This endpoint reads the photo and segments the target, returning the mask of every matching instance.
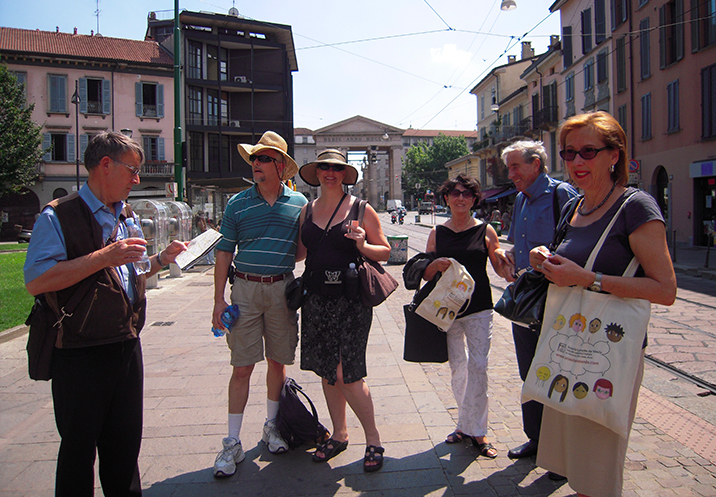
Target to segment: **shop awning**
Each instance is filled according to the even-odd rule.
[[[487,201],[487,199],[491,198],[496,195],[497,195],[506,190],[506,188],[494,188],[496,189],[482,190],[481,193],[481,202]]]
[[[502,191],[492,196],[488,199],[483,200],[488,203],[496,202],[499,199],[516,193],[517,189],[511,188]]]

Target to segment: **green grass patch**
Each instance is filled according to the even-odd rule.
[[[20,244],[16,242],[2,242],[0,245],[0,252],[6,252],[10,251],[15,252],[26,252],[28,245],[27,243]]]
[[[25,290],[23,270],[26,254],[24,250],[19,252],[0,253],[0,331],[17,326],[24,323],[34,302],[34,298]]]

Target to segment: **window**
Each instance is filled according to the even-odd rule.
[[[707,139],[716,138],[716,63],[702,70],[702,138]]]
[[[513,121],[515,125],[519,125],[523,119],[523,108],[520,104],[513,109]]]
[[[683,0],[673,0],[659,8],[660,32],[660,67],[663,68],[672,64],[682,59],[684,54],[683,46],[684,42],[683,17]]]
[[[716,0],[691,0],[691,5],[692,19],[691,23],[692,43],[692,52],[694,52],[716,43]]]
[[[48,74],[49,102],[48,112],[55,113],[68,113],[67,104],[67,76],[63,75],[56,75]]]
[[[668,121],[667,132],[673,132],[678,131],[680,127],[679,106],[679,80],[675,80],[667,85],[667,95],[668,117]]]
[[[565,69],[571,66],[573,57],[572,46],[572,30],[571,26],[565,26],[562,30],[563,59],[563,65]]]
[[[164,84],[136,82],[135,85],[135,96],[136,114],[138,117],[159,118],[164,118]]]
[[[598,45],[606,39],[606,23],[605,0],[594,0],[595,31],[595,43]]]
[[[607,81],[608,77],[608,65],[607,50],[604,50],[597,55],[596,67],[596,71],[597,83],[603,83]]]
[[[210,80],[215,80],[228,81],[228,72],[227,74],[228,67],[227,63],[228,57],[228,53],[227,49],[218,47],[213,45],[207,45],[207,78]]]
[[[620,25],[627,20],[627,16],[628,12],[627,7],[627,0],[611,0],[611,27],[613,32]]]
[[[617,110],[617,119],[620,125],[626,134],[627,130],[627,104],[622,104],[624,105],[619,106]]]
[[[189,156],[188,160],[189,164],[189,170],[195,172],[203,172],[204,156],[204,147],[203,134],[198,132],[189,132]]]
[[[565,100],[569,102],[570,101],[574,100],[574,73],[572,72],[567,75],[565,79]]]
[[[586,54],[590,52],[592,48],[592,34],[591,11],[591,7],[581,12],[582,41],[582,54]]]
[[[190,79],[203,79],[202,62],[202,45],[199,41],[188,40],[188,64],[186,77]]]
[[[111,114],[111,96],[110,81],[103,79],[79,78],[80,113],[89,114]]]
[[[584,90],[586,91],[592,89],[594,85],[594,63],[592,59],[591,59],[585,63],[583,67],[584,85]]]
[[[152,136],[142,136],[142,143],[145,155],[146,162],[161,161],[165,161],[165,157],[164,138]]]
[[[203,125],[202,100],[202,89],[198,87],[188,86],[187,92],[188,104],[188,124],[197,125]]]
[[[44,162],[74,162],[76,157],[75,152],[75,136],[71,134],[47,133],[43,135],[43,150],[46,152],[43,157]]]
[[[649,17],[641,20],[639,25],[640,57],[641,79],[646,79],[651,76],[650,67],[650,42]]]
[[[15,76],[17,80],[17,84],[22,87],[23,93],[23,98],[27,104],[27,72],[18,72],[10,71]]]
[[[648,140],[652,138],[651,117],[651,94],[647,93],[641,97],[642,123],[642,134],[641,136],[642,140]]]
[[[480,120],[484,120],[485,116],[485,96],[483,95],[481,95],[480,100]]]
[[[616,46],[615,50],[616,58],[616,76],[617,92],[622,92],[626,90],[626,61],[625,38],[624,36],[616,40]]]
[[[229,171],[230,157],[230,152],[229,137],[226,135],[222,135],[220,140],[220,135],[212,133],[208,135],[208,163],[210,172],[218,172],[221,170]]]

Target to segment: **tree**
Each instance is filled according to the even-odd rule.
[[[10,72],[4,64],[0,64],[0,197],[8,193],[19,191],[21,187],[33,184],[37,174],[36,166],[43,154],[41,147],[42,143],[41,127],[32,121],[32,115],[34,104],[28,106],[25,98],[23,86],[19,84],[15,75]]]
[[[420,142],[410,147],[406,153],[406,161],[403,171],[403,180],[404,190],[407,195],[415,195],[416,199],[423,197],[427,190],[436,191],[448,177],[448,173],[445,164],[469,153],[466,140],[464,136],[453,137],[440,134],[435,138],[432,147],[424,142]],[[420,185],[417,189],[416,184]]]

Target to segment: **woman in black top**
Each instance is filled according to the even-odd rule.
[[[302,166],[299,172],[303,180],[314,186],[320,186],[320,197],[305,206],[301,214],[301,232],[298,251],[307,250],[305,282],[308,294],[301,311],[301,369],[314,371],[320,376],[333,427],[332,437],[317,449],[313,455],[314,462],[325,462],[344,450],[348,443],[346,404],[350,405],[364,428],[367,448],[364,459],[364,470],[370,472],[382,468],[383,450],[375,421],[373,404],[369,389],[363,378],[367,375],[365,355],[372,318],[372,308],[362,304],[360,297],[347,292],[346,271],[352,261],[358,266],[358,252],[367,258],[376,261],[385,261],[389,257],[390,247],[383,233],[378,216],[370,205],[366,205],[362,227],[358,224],[359,200],[343,191],[343,184],[355,184],[358,175],[355,167],[347,163],[341,151],[329,149],[320,153],[315,162]]]
[[[485,265],[489,258],[495,270],[502,276],[503,268],[501,259],[494,254],[500,249],[497,233],[492,226],[471,216],[471,209],[480,201],[480,185],[476,179],[461,174],[442,185],[440,192],[450,209],[451,217],[446,223],[433,228],[429,235],[426,252],[434,252],[437,258],[428,265],[423,275],[426,281],[432,280],[438,272],[444,272],[451,264],[448,258],[454,258],[466,268],[475,281],[474,290],[468,307],[447,331],[448,353],[452,376],[451,380],[453,392],[458,405],[459,415],[457,427],[446,439],[446,443],[456,443],[468,438],[477,447],[481,455],[491,458],[497,457],[497,451],[487,439],[488,402],[487,397],[487,366],[492,334],[492,296]],[[465,341],[467,341],[467,357],[465,353]]]

